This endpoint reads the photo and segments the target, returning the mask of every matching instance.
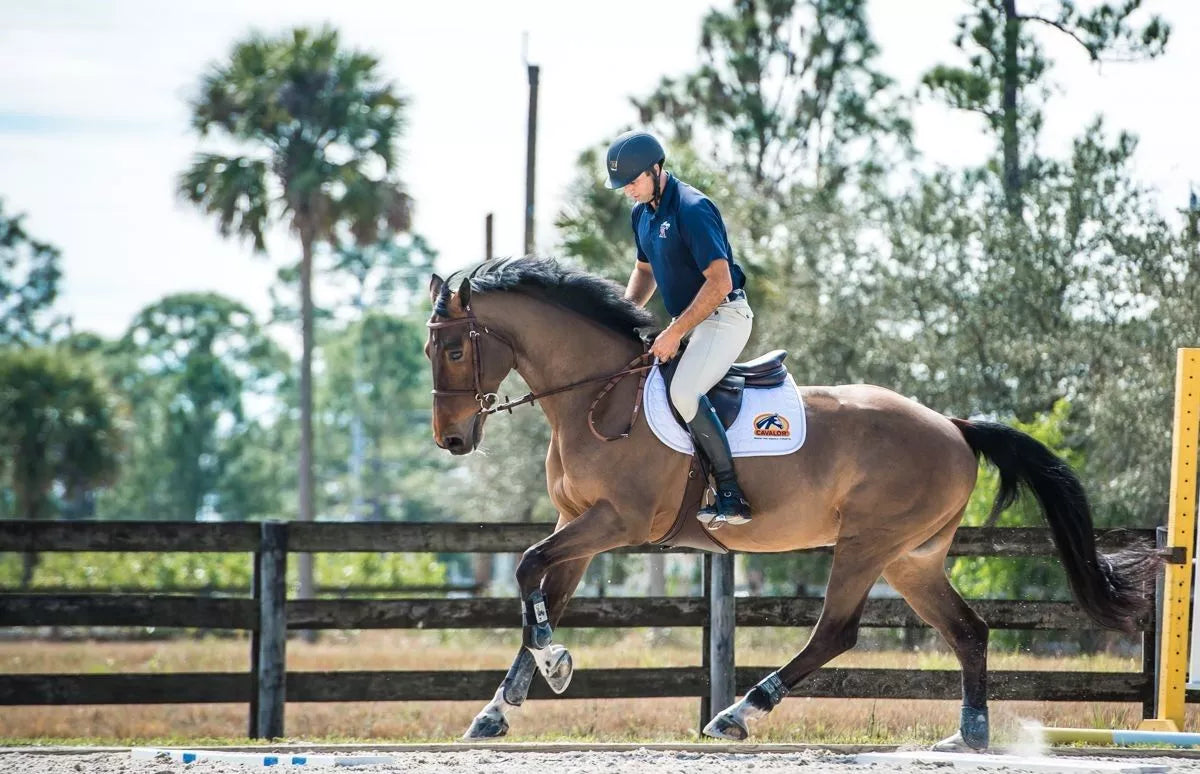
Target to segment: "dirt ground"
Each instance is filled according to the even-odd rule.
[[[947,765],[929,762],[858,762],[854,756],[826,750],[730,753],[690,749],[670,750],[641,748],[626,750],[581,749],[544,752],[485,749],[439,750],[408,752],[384,751],[360,751],[364,754],[386,754],[396,759],[391,763],[353,767],[355,771],[413,774],[487,771],[493,774],[516,774],[529,771],[564,772],[587,774],[617,771],[638,774],[726,774],[730,771],[750,769],[756,772],[810,772],[920,774],[951,770]],[[201,761],[188,764],[157,760],[134,760],[128,751],[78,752],[40,753],[0,752],[0,770],[8,774],[193,774],[245,774],[259,769],[240,763]],[[1165,757],[1151,753],[1146,757],[1097,757],[1076,755],[1039,759],[1037,763],[1057,762],[1063,771],[1200,772],[1200,759]],[[996,758],[983,770],[1004,772],[1045,771],[1026,764],[1028,757]],[[314,768],[287,766],[294,771]]]

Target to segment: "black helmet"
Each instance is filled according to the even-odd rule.
[[[665,152],[660,142],[651,134],[641,131],[630,131],[621,135],[611,144],[607,153],[606,166],[608,177],[608,188],[613,189],[621,189],[636,179],[639,175],[665,160]]]

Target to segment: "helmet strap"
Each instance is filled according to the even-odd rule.
[[[661,166],[657,163],[650,168],[650,172],[653,180],[653,196],[651,202],[653,209],[657,210],[661,200],[661,189],[660,180],[662,172]]]

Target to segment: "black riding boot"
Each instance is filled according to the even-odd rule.
[[[716,529],[725,524],[737,525],[746,523],[751,519],[750,508],[737,482],[732,455],[725,431],[707,396],[701,396],[698,412],[688,426],[696,446],[704,455],[710,466],[717,485],[715,508],[710,506],[700,510],[697,517],[711,529]]]

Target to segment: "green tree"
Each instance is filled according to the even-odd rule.
[[[700,64],[696,71],[677,79],[665,78],[649,98],[634,101],[643,123],[669,127],[680,143],[691,144],[703,157],[719,159],[724,172],[735,172],[748,191],[765,200],[784,195],[796,183],[833,195],[858,175],[872,175],[889,152],[906,146],[910,127],[900,110],[891,79],[873,66],[879,49],[869,33],[865,0],[735,0],[730,11],[712,9],[703,20],[700,35]]]
[[[138,312],[122,340],[119,349],[120,364],[113,367],[119,386],[133,404],[140,431],[134,441],[132,473],[110,500],[106,510],[127,509],[124,515],[191,521],[205,513],[244,514],[254,508],[219,495],[237,490],[247,494],[257,491],[257,506],[267,508],[276,489],[260,479],[251,486],[235,483],[235,472],[245,474],[254,468],[253,463],[238,458],[247,451],[245,435],[258,423],[245,409],[247,395],[253,395],[256,403],[269,404],[279,390],[290,361],[260,329],[252,314],[243,305],[214,293],[186,293],[169,296]]]
[[[427,333],[423,319],[397,317],[373,310],[324,342],[324,369],[317,398],[324,430],[317,454],[323,485],[324,508],[329,512],[347,512],[352,518],[376,520],[433,520],[441,517],[431,493],[438,473],[450,467],[445,457],[430,454],[429,430],[431,377],[422,351]]]
[[[0,200],[0,346],[20,345],[25,346],[41,344],[49,340],[56,321],[49,319],[50,309],[57,295],[60,270],[60,254],[58,249],[29,235],[22,224],[22,216],[7,216]]]
[[[312,410],[313,305],[312,292],[314,253],[318,246],[354,242],[361,245],[374,243],[382,231],[406,231],[410,223],[410,202],[398,178],[396,142],[403,128],[404,99],[380,76],[378,59],[371,54],[343,49],[337,31],[327,27],[317,30],[299,28],[273,38],[254,35],[235,45],[227,62],[213,65],[192,102],[192,125],[203,138],[213,134],[246,150],[241,154],[200,153],[178,182],[183,197],[217,218],[221,234],[248,237],[259,251],[265,249],[264,230],[272,223],[285,222],[298,237],[301,245],[300,286],[302,347],[300,375],[299,519],[308,521],[314,518]],[[311,557],[302,556],[301,597],[311,596]]]
[[[1002,160],[1002,177],[1006,208],[1011,216],[1021,216],[1023,182],[1036,158],[1022,164],[1022,145],[1028,150],[1042,123],[1041,108],[1030,94],[1051,66],[1029,28],[1035,25],[1067,35],[1083,48],[1090,60],[1153,58],[1164,52],[1171,28],[1157,14],[1139,27],[1131,19],[1141,7],[1142,0],[1103,3],[1087,12],[1079,10],[1073,0],[1056,0],[1053,12],[1022,13],[1017,10],[1017,0],[971,0],[972,11],[960,18],[954,44],[968,56],[968,66],[938,65],[924,77],[924,83],[952,107],[979,113],[999,137]]]
[[[16,514],[19,518],[38,520],[51,517],[55,511],[51,496],[56,487],[68,493],[95,488],[111,482],[116,474],[121,438],[119,407],[114,395],[86,362],[79,361],[56,349],[9,349],[0,350],[0,453],[15,498]],[[28,554],[25,559],[21,587],[27,586],[36,565],[36,555]]]

